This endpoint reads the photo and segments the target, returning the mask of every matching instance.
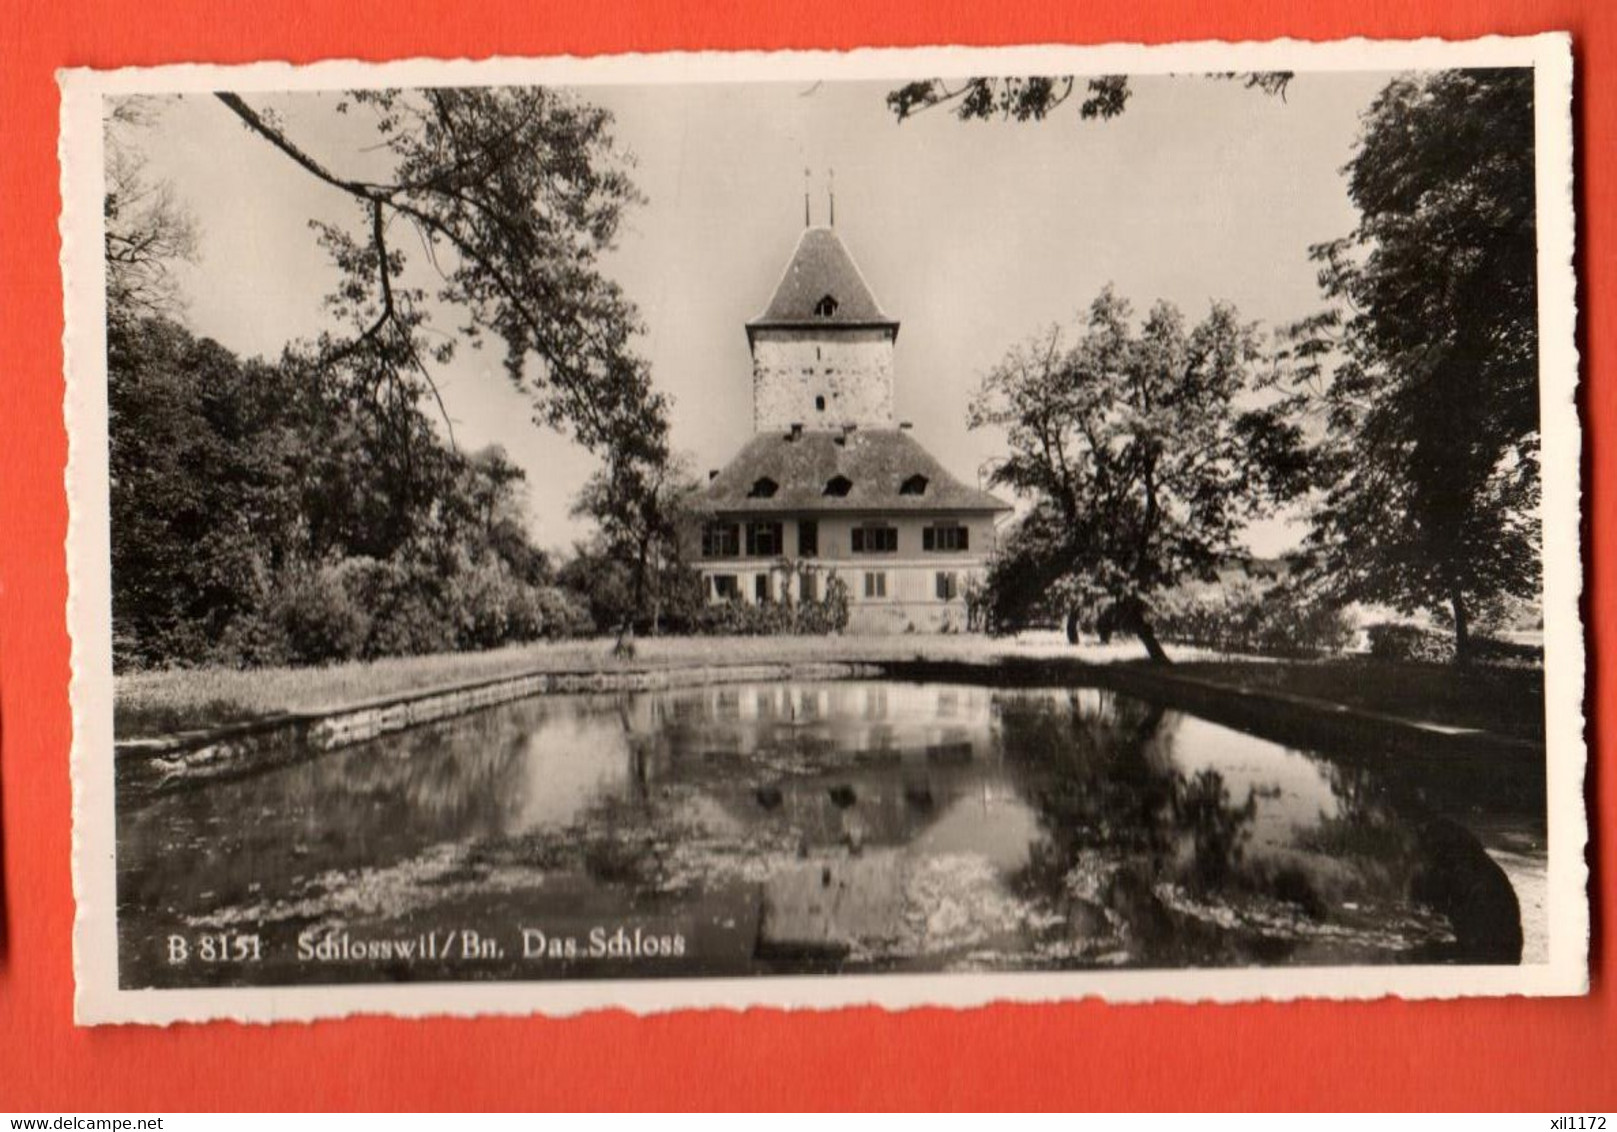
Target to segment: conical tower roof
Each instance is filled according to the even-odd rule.
[[[882,326],[897,331],[898,323],[882,311],[855,262],[834,230],[825,226],[805,229],[765,312],[748,325],[749,332],[761,327],[847,326],[852,327]]]

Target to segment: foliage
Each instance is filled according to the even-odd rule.
[[[572,513],[595,520],[597,539],[577,556],[593,565],[575,569],[571,578],[580,592],[590,594],[592,612],[598,625],[661,631],[667,619],[676,627],[687,622],[701,601],[701,582],[688,559],[701,521],[695,510],[699,489],[683,463],[663,451],[638,453],[631,449],[613,452],[604,466],[588,480],[575,501]],[[599,578],[582,576],[585,569],[602,572]]]
[[[1136,331],[1128,304],[1108,288],[1092,303],[1083,333],[1069,346],[1060,327],[1014,349],[984,379],[969,411],[970,426],[1004,428],[1010,455],[995,468],[992,481],[1034,498],[1036,508],[1009,540],[1008,553],[990,574],[1000,624],[1054,600],[1072,610],[1104,594],[1157,660],[1166,660],[1149,624],[1150,597],[1185,578],[1208,577],[1247,523],[1303,492],[1308,482],[1300,430],[1275,406],[1259,405],[1253,397],[1261,354],[1255,329],[1226,304],[1215,304],[1203,322],[1188,330],[1178,309],[1160,301]]]
[[[827,576],[823,597],[811,600],[801,600],[789,597],[783,600],[750,604],[737,600],[704,605],[695,619],[693,630],[704,635],[731,636],[814,636],[840,633],[847,626],[850,608],[847,585],[833,572]]]
[[[1457,659],[1467,657],[1477,608],[1505,595],[1529,596],[1539,589],[1538,505],[1537,321],[1533,82],[1530,70],[1471,70],[1398,78],[1384,89],[1366,115],[1362,137],[1347,169],[1349,194],[1362,216],[1352,234],[1311,249],[1330,308],[1292,328],[1290,379],[1296,402],[1318,414],[1325,433],[1320,459],[1327,489],[1311,533],[1320,565],[1318,580],[1343,600],[1384,602],[1406,613],[1446,608],[1453,622]]]
[[[356,404],[333,373],[290,351],[278,364],[246,361],[164,319],[137,319],[109,328],[108,376],[115,662],[119,668],[209,662],[233,664],[318,663],[339,659],[476,647],[533,638],[545,631],[542,592],[549,579],[549,561],[528,539],[519,514],[522,473],[495,448],[465,456],[438,442],[419,410],[396,421],[415,435],[408,465],[382,446],[368,408]]]
[[[153,110],[149,99],[133,96],[109,100],[104,128],[106,189],[104,194],[103,227],[108,317],[113,323],[132,318],[177,315],[181,305],[173,272],[175,261],[195,259],[197,237],[195,221],[167,182],[151,180],[133,135],[150,122]]]
[[[633,306],[599,269],[626,209],[640,200],[613,142],[611,114],[566,92],[543,87],[352,91],[335,108],[343,115],[369,114],[376,140],[369,153],[385,152],[393,162],[388,176],[361,179],[336,171],[305,150],[273,114],[256,109],[237,93],[215,95],[244,125],[312,176],[352,197],[359,212],[355,229],[316,225],[344,280],[330,302],[336,316],[355,330],[353,338],[324,341],[323,358],[356,358],[360,367],[394,382],[432,383],[428,361],[448,361],[456,340],[445,336],[430,350],[425,346],[431,326],[425,290],[404,286],[406,259],[391,228],[400,224],[416,234],[442,283],[430,297],[461,314],[460,339],[478,347],[490,335],[501,341],[509,379],[533,395],[538,418],[573,435],[594,453],[657,448],[666,436],[666,407],[631,345],[639,324]]]
[[[1227,653],[1285,657],[1309,657],[1341,653],[1352,645],[1358,633],[1349,613],[1333,603],[1315,598],[1309,591],[1289,583],[1261,587],[1247,580],[1213,587],[1184,587],[1164,593],[1153,603],[1154,625],[1165,640]]]
[[[305,663],[495,645],[594,630],[579,599],[553,586],[548,558],[530,541],[521,507],[522,472],[497,448],[464,455],[457,447],[432,374],[463,343],[502,342],[509,379],[532,394],[538,418],[610,457],[616,517],[663,501],[633,494],[668,466],[665,404],[630,345],[638,326],[634,309],[599,269],[626,208],[639,200],[611,139],[611,115],[565,92],[526,88],[353,92],[336,107],[340,114],[369,114],[376,141],[363,160],[389,169],[361,180],[336,171],[300,145],[277,115],[224,92],[219,103],[305,172],[352,197],[360,211],[355,226],[313,224],[341,276],[326,304],[340,329],[287,348],[278,362],[243,361],[165,317],[178,311],[171,266],[194,251],[195,229],[168,185],[148,183],[131,132],[148,122],[150,107],[138,100],[114,101],[108,118],[107,240],[115,662],[121,668],[206,662],[237,664]],[[410,282],[395,228],[413,229],[441,283],[431,292]],[[443,334],[432,322],[444,308],[459,312],[458,335]],[[442,431],[422,409],[437,400]]]
[[[1379,660],[1411,662],[1448,663],[1454,659],[1454,647],[1452,635],[1411,624],[1390,622],[1370,625],[1366,629],[1370,655]]]
[[[1077,96],[1079,117],[1086,120],[1107,120],[1123,115],[1132,91],[1127,75],[1106,75],[1086,78],[1066,76],[980,77],[918,80],[889,92],[886,103],[900,122],[926,109],[948,105],[960,120],[1012,119],[1019,122],[1040,121]],[[1219,73],[1208,77],[1237,80],[1248,88],[1283,97],[1292,77],[1292,72]]]
[[[592,636],[597,630],[587,605],[574,591],[554,585],[537,586],[535,594],[539,609],[542,635],[550,641]]]

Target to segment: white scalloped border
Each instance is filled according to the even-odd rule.
[[[649,1013],[691,1008],[798,1010],[871,1005],[894,1009],[1103,999],[1114,1004],[1581,994],[1588,990],[1589,912],[1585,772],[1580,467],[1582,440],[1578,411],[1571,40],[1564,32],[1517,38],[1307,41],[1077,46],[866,48],[849,51],[687,52],[523,59],[282,62],[60,71],[61,259],[64,283],[69,595],[66,613],[72,641],[74,955],[78,1024],[312,1020],[364,1013],[407,1017],[537,1014],[563,1016],[607,1008]],[[469,983],[127,991],[117,985],[116,948],[104,280],[100,249],[103,95],[163,91],[279,91],[386,86],[895,80],[917,76],[1021,73],[1146,74],[1285,69],[1316,72],[1528,65],[1535,68],[1548,769],[1550,954],[1548,962],[1514,967],[1367,967],[745,978],[739,979]]]

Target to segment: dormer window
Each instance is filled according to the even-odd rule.
[[[839,305],[835,297],[828,293],[822,296],[815,305],[814,310],[815,316],[821,318],[830,318],[835,316]]]
[[[923,496],[926,492],[929,481],[925,475],[915,474],[905,479],[900,486],[899,494],[905,496]]]
[[[853,485],[851,480],[839,474],[827,481],[824,490],[824,495],[834,497],[847,497]]]
[[[766,476],[758,479],[753,483],[748,493],[748,497],[763,499],[772,498],[778,490],[778,484],[772,479]]]

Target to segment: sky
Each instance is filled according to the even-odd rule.
[[[751,373],[744,324],[764,309],[803,227],[805,168],[811,169],[813,221],[825,224],[828,171],[834,170],[837,229],[886,312],[901,322],[895,362],[896,409],[922,442],[968,484],[1003,449],[1000,435],[966,429],[966,408],[982,376],[1015,344],[1059,321],[1070,327],[1109,282],[1142,314],[1158,299],[1171,300],[1194,322],[1217,300],[1233,302],[1244,318],[1277,327],[1318,309],[1320,298],[1307,247],[1350,232],[1356,220],[1341,171],[1359,134],[1359,117],[1390,76],[1370,73],[1302,74],[1281,99],[1208,77],[1140,77],[1123,116],[1108,122],[1082,121],[1071,103],[1043,123],[963,122],[935,109],[899,124],[884,103],[891,83],[752,83],[585,87],[578,95],[614,112],[613,134],[646,201],[630,213],[604,269],[640,308],[654,383],[671,397],[672,441],[701,477],[733,456],[751,433]],[[198,255],[177,269],[187,324],[244,356],[277,356],[285,343],[332,327],[321,300],[336,278],[308,222],[357,223],[356,206],[250,133],[211,95],[187,95],[164,103],[152,123],[131,138],[147,159],[147,176],[168,181],[198,222]],[[576,445],[532,421],[528,400],[505,377],[498,346],[462,351],[436,374],[460,446],[469,451],[497,442],[528,474],[530,524],[540,545],[562,549],[588,530],[569,514],[571,500],[596,463]],[[344,176],[381,176],[387,168],[360,116],[335,114],[335,93],[251,96],[253,106],[278,113],[288,134]],[[1255,524],[1245,540],[1255,554],[1275,554],[1297,544],[1304,527],[1282,519]]]

